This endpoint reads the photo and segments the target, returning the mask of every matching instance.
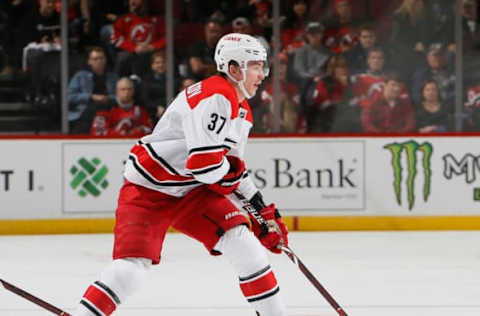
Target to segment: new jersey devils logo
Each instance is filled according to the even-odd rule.
[[[138,44],[147,44],[151,42],[153,28],[152,24],[148,23],[143,23],[137,25],[132,28],[130,36],[133,42],[134,42]]]

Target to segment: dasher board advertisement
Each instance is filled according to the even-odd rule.
[[[63,191],[62,198],[63,212],[69,213],[82,212],[113,212],[116,207],[117,198],[119,190],[123,182],[123,171],[125,162],[132,144],[128,144],[115,142],[67,142],[62,144],[62,170],[61,168],[63,182],[62,187]]]
[[[321,138],[317,137],[252,138],[248,146],[245,157],[251,178],[263,194],[267,203],[274,202],[285,215],[388,215],[400,216],[423,215],[480,215],[480,152],[480,137],[429,136],[425,137],[379,137],[339,137]],[[123,168],[134,139],[35,139],[0,139],[0,219],[26,219],[92,217],[113,217],[119,190],[123,182]]]
[[[340,140],[318,139],[281,139],[274,138],[270,139],[254,139],[247,148],[247,163],[251,177],[256,185],[262,192],[266,199],[273,201],[281,208],[291,212],[298,211],[302,212],[349,211],[364,211],[366,207],[365,174],[365,143],[362,139]]]

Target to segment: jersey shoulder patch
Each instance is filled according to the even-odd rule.
[[[253,124],[253,117],[251,109],[246,99],[241,104],[241,106],[239,110],[239,117],[248,121]]]
[[[213,95],[218,94],[223,96],[229,101],[232,111],[232,118],[237,117],[239,108],[237,95],[234,88],[227,80],[220,76],[213,76],[209,78],[194,84],[188,87],[185,91],[187,101],[191,109],[194,109],[201,101],[210,97]]]

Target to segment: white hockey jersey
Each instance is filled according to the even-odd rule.
[[[253,123],[252,113],[246,100],[239,104],[235,89],[226,79],[220,76],[214,76],[188,87],[177,95],[153,130],[152,134],[143,137],[131,150],[125,168],[124,176],[130,182],[177,197],[182,197],[197,186],[218,182],[228,172],[230,165],[225,155],[231,155],[243,158],[249,132]],[[247,174],[242,180],[238,190],[248,198],[252,197],[257,190],[251,179]]]

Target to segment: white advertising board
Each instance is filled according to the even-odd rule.
[[[271,139],[254,139],[247,148],[246,159],[250,174],[255,183],[268,201],[274,201],[282,209],[292,212],[316,212],[334,211],[338,212],[351,211],[365,211],[365,178],[364,174],[365,154],[365,143],[362,139],[339,140],[335,141],[331,140],[309,138],[281,139],[269,138]]]
[[[61,192],[59,190],[61,183],[60,171],[61,161],[60,149],[58,141],[39,140],[40,141],[18,140],[0,142],[0,218],[57,218],[61,215],[59,211],[60,207]]]
[[[132,144],[121,142],[66,142],[62,144],[62,163],[63,165],[61,169],[63,182],[62,186],[63,192],[62,210],[66,213],[99,212],[112,212],[116,206],[116,197],[123,182],[123,174],[124,164]]]
[[[425,137],[423,138],[374,138],[368,140],[366,165],[367,199],[367,210],[372,213],[388,215],[392,214],[419,215],[473,215],[480,214],[480,182],[478,177],[480,170],[479,157],[480,137]]]
[[[480,170],[479,153],[475,150],[480,147],[480,137],[443,137],[399,138],[383,137],[307,138],[252,138],[247,148],[246,159],[250,174],[254,182],[262,191],[267,202],[275,202],[286,215],[480,215],[480,181],[477,175]],[[0,219],[68,218],[73,217],[108,217],[113,216],[119,189],[123,181],[122,174],[124,162],[135,139],[61,139],[27,140],[1,139],[0,146]]]

